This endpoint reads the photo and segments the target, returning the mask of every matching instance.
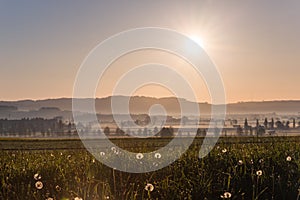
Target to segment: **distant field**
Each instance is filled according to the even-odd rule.
[[[225,198],[230,192],[230,199],[297,199],[300,186],[300,137],[267,137],[222,137],[208,156],[202,159],[198,159],[198,152],[204,138],[197,138],[186,153],[178,160],[172,164],[155,172],[140,174],[125,173],[109,168],[96,160],[84,147],[80,139],[24,139],[4,138],[0,139],[0,177],[1,181],[0,194],[0,199],[6,200],[17,199],[31,199],[38,200],[43,199],[70,200],[79,197],[85,200],[108,199],[120,200],[125,199],[131,200],[150,199],[193,199],[197,200],[206,199],[212,200]],[[115,138],[110,140],[121,147],[136,152],[147,152],[165,145],[169,142],[171,138],[155,138],[139,139],[125,138],[119,139]],[[104,152],[107,157],[114,154],[111,149],[103,149],[100,146],[99,151]],[[146,191],[145,186],[149,183],[154,186],[153,191]],[[153,158],[153,163],[159,163],[159,158]],[[177,153],[175,148],[173,154]]]
[[[85,149],[85,148],[82,142],[79,138],[74,139],[74,138],[69,139],[67,138],[0,138],[0,149],[3,150],[68,150]],[[126,137],[122,138],[110,138],[110,140],[118,146],[127,149],[135,150],[133,149],[143,147],[148,148],[159,148],[165,146],[173,138],[129,138]],[[281,136],[245,137],[237,137],[234,136],[230,137],[220,137],[218,141],[219,144],[228,144],[241,143],[245,144],[250,143],[258,143],[287,142],[300,142],[300,136],[295,136],[289,137],[285,136]],[[204,138],[202,137],[196,137],[192,145],[201,145]],[[97,140],[97,145],[101,150],[101,140]],[[181,139],[184,144],[185,137],[181,138]]]

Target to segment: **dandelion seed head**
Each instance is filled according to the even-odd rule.
[[[117,150],[116,147],[111,147],[111,150],[115,152]]]
[[[141,153],[137,153],[136,155],[136,159],[139,159],[137,160],[143,159],[144,155]]]
[[[105,156],[105,152],[100,152],[101,157],[102,156]]]
[[[154,190],[154,186],[150,183],[147,183],[146,187],[145,185],[145,190],[148,191],[152,192]]]
[[[226,192],[222,195],[221,196],[222,199],[227,199],[231,198],[232,195],[230,194],[232,193]]]
[[[43,188],[43,183],[40,181],[38,181],[35,183],[35,187],[40,190],[41,189]]]
[[[57,190],[55,191],[59,191],[57,192],[61,191],[61,187],[58,185],[56,185],[55,189]]]
[[[34,174],[33,178],[36,180],[40,180],[41,178],[41,174],[40,176],[37,172],[36,174]]]
[[[261,176],[263,172],[261,171],[263,170],[258,170],[257,172],[256,170],[256,175],[259,176]]]
[[[160,153],[155,153],[154,157],[158,159],[160,159],[162,157]]]

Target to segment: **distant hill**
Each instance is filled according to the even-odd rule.
[[[146,114],[152,106],[157,104],[162,105],[168,114],[169,115],[180,115],[180,104],[184,105],[191,115],[196,112],[193,110],[195,103],[182,99],[178,99],[174,97],[164,98],[159,98],[136,96],[130,98],[125,96],[114,96],[114,97],[99,98],[95,99],[95,106],[97,113],[106,114],[111,114],[111,104],[112,98],[117,108],[118,114],[122,114],[126,110],[124,106],[128,100],[131,114]],[[0,118],[7,118],[8,116],[20,118],[23,117],[44,117],[61,116],[70,118],[72,115],[72,98],[61,98],[59,99],[51,99],[32,101],[34,100],[8,101],[0,101]],[[262,114],[266,113],[289,114],[287,113],[298,114],[300,111],[300,101],[265,101],[261,102],[246,102],[232,103],[227,105],[227,114]],[[211,105],[207,103],[198,103],[201,114],[210,114]],[[94,99],[77,99],[85,110],[85,112],[89,112],[89,111],[86,105]]]

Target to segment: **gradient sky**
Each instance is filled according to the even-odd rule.
[[[218,67],[223,79],[228,102],[263,100],[300,99],[300,1],[259,0],[245,1],[236,0],[216,1],[85,1],[74,0],[62,1],[16,1],[0,1],[0,89],[1,93],[0,100],[35,99],[66,97],[71,97],[76,74],[83,60],[94,47],[109,36],[131,28],[150,26],[169,28],[187,35],[195,35],[202,38],[205,50]],[[210,101],[204,91],[202,97],[199,97],[199,101]],[[168,92],[157,91],[154,96],[167,96]],[[144,92],[136,93],[138,94],[151,95],[149,88],[145,88]],[[98,95],[109,95],[107,91]]]

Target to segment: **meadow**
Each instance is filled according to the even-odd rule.
[[[165,200],[174,199],[193,199],[197,200],[204,199],[264,199],[299,199],[300,175],[300,137],[272,137],[226,137],[220,138],[217,144],[207,157],[199,160],[198,153],[203,138],[197,138],[186,153],[178,160],[172,164],[160,170],[148,173],[138,174],[122,172],[110,168],[97,161],[83,146],[80,140],[35,140],[1,139],[0,144],[0,177],[1,181],[0,198],[4,200],[19,199],[32,199],[81,200],[107,199],[120,200],[161,199]],[[112,141],[122,147],[138,153],[142,153],[165,145],[170,140],[161,138],[137,139],[126,139],[113,139]],[[104,152],[109,156],[111,149],[105,149]],[[158,160],[163,158],[157,157]]]

